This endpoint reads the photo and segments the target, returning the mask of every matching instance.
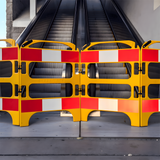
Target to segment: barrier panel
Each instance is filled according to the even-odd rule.
[[[11,39],[5,39],[7,40],[2,39],[0,41],[4,41],[10,44],[12,46],[10,47],[0,48],[0,111],[5,111],[9,113],[12,118],[12,124],[15,125],[19,125],[19,102],[20,104],[18,92],[19,82],[19,75],[18,71],[19,57],[19,49],[18,44],[16,47],[15,45],[15,41]]]
[[[22,92],[21,105],[20,122],[20,126],[28,126],[30,117],[34,114],[39,112],[58,111],[69,111],[73,116],[73,121],[80,121],[80,103],[79,96],[75,94],[76,90],[75,86],[79,84],[79,73],[76,73],[76,67],[79,63],[79,51],[75,50],[75,46],[71,43],[66,42],[46,41],[32,40],[31,43],[27,42],[23,43],[23,48],[21,48],[21,61],[22,67],[21,80]],[[37,48],[30,48],[37,43],[51,43],[62,44],[66,45],[72,49],[68,50]]]
[[[160,43],[160,41],[150,41],[146,43],[145,42],[141,49],[142,57],[141,56],[142,63],[142,79],[141,83],[142,87],[142,94],[143,92],[141,103],[142,107],[141,120],[141,126],[148,126],[148,122],[149,118],[152,114],[156,112],[160,112],[160,49],[158,49],[148,48],[152,45],[156,43]]]
[[[140,61],[140,51],[139,47],[135,48],[135,43],[131,41],[113,41],[109,42],[95,42],[93,43],[81,52],[81,61],[82,71],[84,67],[86,71],[81,73],[81,84],[84,89],[81,96],[81,121],[87,121],[87,118],[90,112],[95,111],[105,111],[118,112],[122,112],[128,115],[131,121],[131,126],[140,126],[140,112],[141,108],[139,103],[140,79],[139,68],[138,68]],[[130,46],[130,48],[124,49],[117,49],[95,50],[90,50],[88,49],[96,45],[107,44],[111,44],[122,43]]]

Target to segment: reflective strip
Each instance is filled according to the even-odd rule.
[[[2,60],[2,49],[0,49],[0,60]]]
[[[111,50],[109,51],[99,51],[99,62],[118,62],[118,50]]]
[[[160,49],[158,52],[158,62],[160,62]]]
[[[118,100],[116,99],[99,99],[99,110],[103,110],[114,111],[118,111]]]
[[[159,110],[157,111],[160,111],[160,99],[159,102]]]
[[[0,110],[2,110],[2,98],[0,98]]]
[[[61,62],[61,51],[49,50],[42,50],[42,61],[50,61]]]
[[[56,110],[62,110],[62,99],[43,99],[42,102],[42,111],[50,111],[53,110],[51,111]]]

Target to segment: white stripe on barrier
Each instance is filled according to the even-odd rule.
[[[118,50],[111,50],[109,51],[99,51],[99,62],[118,62]]]
[[[2,98],[0,98],[0,110],[2,110]]]
[[[103,110],[114,111],[118,111],[118,100],[116,99],[101,99],[100,97],[99,102],[99,110]]]
[[[2,49],[0,49],[0,60],[2,60]]]
[[[62,100],[60,99],[43,99],[42,102],[42,111],[46,111],[57,110],[62,110]]]
[[[159,102],[159,106],[158,111],[160,111],[160,99]]]
[[[55,51],[51,50],[42,50],[42,61],[50,61],[61,62],[61,51],[59,51],[53,50]]]
[[[160,50],[158,50],[158,62],[160,62]]]

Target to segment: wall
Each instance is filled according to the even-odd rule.
[[[13,20],[17,18],[21,12],[22,12],[27,8],[29,8],[29,0],[12,0],[13,2]]]
[[[7,33],[6,37],[8,38],[12,38],[12,39],[16,40],[20,34],[23,30],[24,28],[21,27],[20,29],[20,27],[16,28],[12,26],[13,20],[14,18],[13,17],[17,15],[14,15],[13,9],[15,9],[14,5],[15,6],[14,4],[13,6],[13,2],[16,3],[14,2],[18,2],[18,4],[20,3],[19,2],[21,1],[17,0],[6,0],[7,3],[5,4],[7,5],[6,8],[7,9],[6,12],[6,19]],[[17,9],[17,13],[20,12],[20,8],[19,7],[19,11]],[[21,7],[18,5],[17,4],[17,8],[18,6]]]
[[[124,12],[136,29],[145,41],[152,40],[159,40],[160,42],[160,4],[160,0],[115,0],[121,7]],[[160,44],[159,46],[157,44],[157,48],[158,47],[160,48]]]

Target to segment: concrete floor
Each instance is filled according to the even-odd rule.
[[[82,139],[76,139],[79,135],[79,122],[72,122],[72,117],[60,117],[59,112],[43,113],[38,113],[32,116],[29,127],[25,127],[13,126],[11,123],[11,118],[9,114],[5,112],[0,112],[0,160],[52,160],[79,160],[83,159],[88,160],[160,160],[160,113],[157,113],[151,116],[148,127],[131,127],[129,118],[125,114],[117,113],[103,112],[101,117],[90,117],[88,122],[81,122],[81,133]]]
[[[72,121],[72,117],[60,117],[59,112],[38,113],[32,116],[30,120],[30,125],[29,127],[25,127],[13,126],[11,123],[11,118],[9,114],[5,112],[0,112],[0,137],[78,137],[79,135],[79,122],[74,122]],[[148,127],[134,127],[130,126],[130,122],[129,117],[122,113],[103,112],[102,114],[101,112],[101,117],[89,117],[89,121],[87,122],[82,122],[81,125],[81,136],[84,137],[128,137],[143,138],[147,137],[152,138],[160,137],[160,113],[156,113],[151,116],[150,118]]]

